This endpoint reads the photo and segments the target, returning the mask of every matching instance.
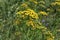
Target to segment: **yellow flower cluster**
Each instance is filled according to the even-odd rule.
[[[55,39],[49,38],[46,39],[49,40],[53,40]]]
[[[33,30],[37,28],[37,29],[41,29],[44,34],[44,35],[48,35],[46,39],[49,40],[54,40],[54,37],[50,31],[49,30],[48,32],[46,27],[37,25],[33,20],[29,20],[26,24],[29,26],[32,26],[33,28]]]
[[[50,4],[53,6],[58,5],[60,5],[60,2],[56,1],[58,2],[54,2]]]
[[[54,37],[50,31],[48,31],[43,34],[49,35],[51,36],[47,36],[47,40],[53,40],[54,38]]]
[[[38,13],[46,16],[48,16],[48,14],[46,12],[42,11],[41,11]]]
[[[27,9],[28,12],[29,10],[29,16],[33,18],[38,19],[38,14],[32,10],[31,9]]]
[[[26,22],[27,26],[31,26],[34,27],[34,22],[32,20],[28,20],[30,21]]]
[[[44,35],[48,35],[47,38],[46,38],[47,40],[54,40],[54,37],[50,31],[47,31],[47,28],[45,26],[42,26],[42,24],[39,22],[34,21],[36,19],[38,20],[39,19],[38,14],[32,10],[30,9],[28,9],[24,11],[19,11],[19,12],[15,13],[19,15],[19,17],[21,17],[25,19],[25,18],[28,18],[28,20],[25,20],[25,23],[27,26],[31,26],[33,29],[36,29],[36,28],[42,30],[42,31]],[[42,11],[39,12],[39,14],[45,15],[45,16],[48,16],[48,14],[46,12]],[[18,35],[21,34],[18,32],[15,33],[15,35]],[[47,9],[50,10],[50,9]],[[29,17],[29,18],[28,17]],[[34,19],[34,20],[33,20]],[[23,22],[23,21],[22,21]]]
[[[28,9],[24,11],[20,11],[16,13],[21,15],[21,17],[23,17],[29,16],[31,18],[38,19],[38,14],[33,11],[34,10]]]
[[[47,28],[43,26],[39,26],[41,25],[41,22],[38,26],[38,23],[36,23],[32,20],[28,20],[26,23],[27,26],[30,26],[34,29],[38,28],[36,29],[42,29],[42,31],[46,31]]]

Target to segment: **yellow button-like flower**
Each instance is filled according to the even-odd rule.
[[[27,26],[31,26],[34,27],[34,22],[32,20],[28,20],[30,21],[26,22]]]
[[[43,15],[48,16],[48,14],[46,12],[42,11],[38,12]]]
[[[29,11],[21,11],[25,14],[23,15],[29,15]]]
[[[36,12],[34,16],[37,20],[38,18],[38,14]]]
[[[47,38],[47,40],[53,40],[53,38]]]
[[[19,11],[19,12],[17,12],[17,14],[20,14],[20,17],[26,18],[25,17],[28,18],[28,17],[33,19],[38,19],[38,14],[32,10],[30,9],[28,9],[24,11]],[[27,16],[29,16],[27,17]]]
[[[20,11],[15,14],[19,14],[19,15],[24,13],[21,11]]]
[[[38,19],[38,14],[33,11],[34,10],[28,9],[26,10],[29,11],[29,16],[33,18]]]

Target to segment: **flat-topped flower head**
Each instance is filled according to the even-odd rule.
[[[24,17],[28,16],[30,18],[34,19],[38,19],[38,14],[32,10],[30,9],[28,9],[24,11],[20,11],[15,14],[20,14],[22,17],[24,14]]]
[[[48,14],[46,12],[42,11],[41,11],[38,13],[46,16],[48,16]]]

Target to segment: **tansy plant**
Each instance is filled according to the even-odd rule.
[[[23,26],[26,25],[26,27],[28,27],[28,28],[31,27],[32,30],[35,30],[38,29],[38,30],[41,30],[46,40],[54,40],[54,37],[52,34],[45,26],[42,25],[42,23],[39,22],[39,14],[35,12],[34,10],[28,9],[23,11],[20,11],[16,13],[16,17],[17,17],[17,19],[21,20],[20,22],[22,23],[18,25],[21,25],[22,24],[21,28]],[[47,13],[42,11],[40,12],[40,15],[42,14],[42,15],[46,15],[47,16]],[[23,24],[23,23],[25,23]]]
[[[60,0],[0,0],[0,40],[60,40],[60,17],[59,19],[60,15]]]

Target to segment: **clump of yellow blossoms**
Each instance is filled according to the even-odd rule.
[[[38,13],[46,16],[48,16],[48,14],[46,12],[42,11],[41,11]]]
[[[20,17],[26,18],[27,15],[29,18],[38,19],[38,14],[32,10],[30,9],[28,9],[24,11],[20,11],[15,14],[18,14],[22,16]]]
[[[42,31],[42,32],[46,37],[46,40],[54,40],[54,37],[50,31],[47,31],[47,28],[44,26],[39,22],[38,21],[39,17],[37,12],[36,14],[36,12],[32,11],[34,10],[28,9],[27,10],[16,12],[18,13],[16,13],[18,17],[18,14],[21,21],[21,17],[23,21],[21,22],[26,21],[24,22],[25,24],[25,25],[29,27],[29,26],[33,28],[31,29],[38,29]],[[39,13],[40,14],[47,16],[49,14],[45,13],[47,12],[41,11]],[[20,33],[17,33],[19,32],[15,33],[17,35]],[[23,20],[26,19],[27,18],[27,20]],[[46,36],[47,34],[49,36]],[[36,22],[36,20],[37,20],[37,21]]]
[[[60,1],[57,1],[50,4],[53,6],[58,5],[60,5]]]
[[[28,20],[28,22],[26,22],[27,26],[31,26],[34,27],[34,23],[35,24],[32,20]]]
[[[53,40],[55,39],[49,38],[46,39],[49,40]]]

